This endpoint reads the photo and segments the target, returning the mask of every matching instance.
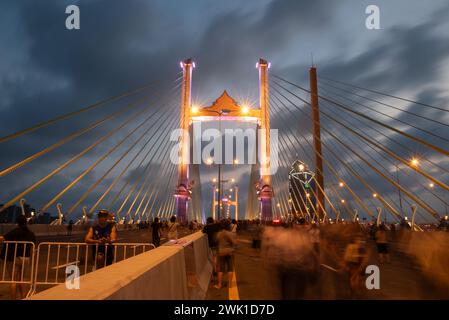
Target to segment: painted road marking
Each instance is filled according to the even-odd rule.
[[[229,300],[239,300],[239,295],[237,283],[235,268],[234,269],[232,280],[232,284],[230,288],[229,286],[229,293],[228,291]]]

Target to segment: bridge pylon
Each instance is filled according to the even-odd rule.
[[[191,89],[192,73],[194,66],[192,59],[185,59],[181,64],[183,71],[182,93],[181,102],[181,129],[182,131],[180,145],[180,160],[178,166],[178,183],[175,194],[176,200],[176,213],[177,217],[180,222],[185,222],[188,215],[188,203],[191,196],[191,187],[189,179],[190,148],[189,133],[190,118],[191,98]]]
[[[269,103],[268,69],[270,65],[265,59],[259,59],[257,66],[259,70],[259,89],[260,117],[258,125],[261,133],[258,143],[260,155],[260,180],[259,185],[257,188],[258,198],[260,201],[260,209],[261,219],[264,221],[268,221],[272,219],[272,205],[273,191],[271,182],[270,163],[270,126]]]

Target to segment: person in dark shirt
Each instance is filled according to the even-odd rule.
[[[218,243],[216,237],[217,233],[222,230],[221,229],[221,224],[219,223],[214,223],[214,219],[212,217],[208,217],[210,218],[207,218],[207,223],[205,227],[204,225],[202,232],[206,234],[207,234],[209,248],[211,249],[213,258],[214,273],[217,274],[218,270],[217,259],[218,247]]]
[[[156,217],[153,222],[151,226],[152,230],[152,243],[157,247],[159,247],[160,246],[161,234],[162,233],[161,228],[161,223],[159,222],[159,218]]]
[[[67,226],[67,236],[71,236],[72,234],[73,227],[74,223],[73,220],[70,220]]]
[[[0,244],[6,241],[19,241],[30,242],[30,243],[10,244],[11,243],[4,244],[0,255],[0,259],[7,261],[9,275],[11,280],[20,281],[26,277],[30,264],[30,258],[33,253],[33,246],[30,244],[36,244],[36,238],[34,233],[27,228],[27,218],[23,215],[19,215],[16,220],[17,227],[3,236],[0,236]],[[11,297],[14,301],[17,297],[17,291],[19,291],[19,299],[25,298],[25,296],[22,284],[11,283]]]
[[[112,224],[108,221],[109,217],[109,212],[106,210],[100,210],[98,214],[98,223],[94,226],[90,228],[85,238],[85,242],[89,244],[94,244],[97,246],[93,246],[92,251],[93,259],[96,260],[96,267],[99,268],[103,267],[104,265],[108,265],[112,264],[114,257],[113,247],[112,245],[117,239],[117,232],[115,224]]]

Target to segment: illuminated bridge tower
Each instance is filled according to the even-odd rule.
[[[258,201],[260,199],[260,215],[263,220],[272,220],[272,202],[273,192],[271,184],[270,167],[270,127],[268,87],[268,75],[269,63],[261,58],[257,65],[259,72],[260,100],[260,109],[251,109],[246,106],[240,106],[225,90],[222,94],[211,106],[197,106],[192,109],[191,100],[191,87],[192,71],[195,65],[190,58],[180,63],[183,69],[183,77],[181,107],[181,128],[183,132],[180,143],[180,159],[178,169],[178,184],[175,192],[177,217],[181,222],[186,220],[188,215],[188,204],[190,199],[192,199],[192,187],[189,177],[190,149],[189,131],[192,124],[196,122],[219,121],[239,121],[256,123],[261,133],[258,138],[257,146],[259,155],[259,173],[259,180],[256,188]],[[221,164],[221,159],[216,159],[217,162]]]
[[[188,210],[188,203],[191,196],[191,188],[189,178],[190,148],[189,132],[190,122],[191,94],[191,90],[192,70],[194,66],[192,59],[187,59],[180,63],[183,69],[182,98],[181,96],[181,121],[180,121],[182,132],[180,143],[180,157],[178,167],[178,183],[175,194],[176,200],[176,211],[177,217],[180,222],[184,222],[187,218]]]
[[[260,141],[258,141],[260,165],[260,183],[258,189],[258,198],[260,201],[260,206],[261,220],[266,221],[272,219],[272,205],[273,191],[271,183],[270,168],[270,126],[269,105],[268,74],[269,64],[266,60],[260,59],[257,65],[259,72],[259,82],[260,104],[260,117],[258,126],[261,133],[259,137]]]

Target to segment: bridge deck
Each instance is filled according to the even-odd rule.
[[[258,250],[251,247],[251,235],[246,232],[240,232],[238,236],[238,244],[235,254],[236,288],[228,290],[226,277],[223,277],[223,288],[219,289],[214,288],[214,280],[211,281],[207,295],[208,300],[258,299],[262,300],[269,299],[281,299],[281,294],[277,282],[275,271],[266,266]],[[376,253],[371,257],[370,264],[378,265],[380,269],[380,290],[366,290],[358,299],[449,299],[449,288],[439,288],[422,274],[419,269],[404,257],[396,253],[391,253],[391,264],[379,264]],[[304,298],[309,299],[351,299],[348,279],[346,275],[337,273],[321,266],[318,282],[314,285],[308,285]],[[327,258],[321,254],[321,263],[329,263]],[[374,251],[374,243],[370,243]],[[234,295],[237,290],[238,295]]]

